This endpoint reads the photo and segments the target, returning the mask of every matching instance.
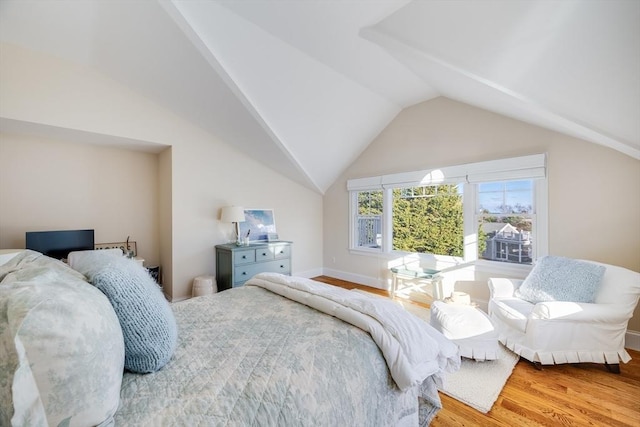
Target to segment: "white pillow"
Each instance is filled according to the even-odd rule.
[[[119,248],[112,248],[110,249],[89,250],[83,251],[73,251],[68,254],[67,258],[67,262],[69,266],[75,270],[77,270],[77,266],[89,257],[95,256],[93,255],[96,254],[114,255],[123,256],[123,251]]]
[[[14,265],[10,272],[0,279],[0,383],[0,425],[21,425],[82,426],[108,424],[118,408],[124,361],[124,341],[117,317],[107,298],[98,290],[83,280],[81,275],[60,262],[33,251],[26,251],[9,262]]]

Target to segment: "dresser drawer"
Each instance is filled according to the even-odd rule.
[[[274,259],[274,255],[271,247],[266,247],[264,248],[256,249],[255,251],[255,255],[256,261],[265,261]]]
[[[291,274],[291,263],[290,259],[279,260],[264,262],[243,266],[239,266],[234,269],[234,282],[233,286],[237,286],[242,284],[255,275],[259,273],[268,272],[279,273],[289,275]]]
[[[237,251],[235,254],[235,259],[234,261],[236,265],[244,264],[248,263],[252,263],[256,261],[256,250],[252,249],[251,250],[247,250]]]
[[[291,274],[291,259],[280,259],[282,260],[271,261],[273,262],[264,263],[263,267],[261,271],[264,272],[268,272],[279,273],[287,275]]]
[[[233,287],[241,285],[255,275],[259,270],[254,263],[246,266],[239,266],[234,268],[234,280]]]
[[[289,245],[278,245],[272,247],[273,252],[274,256],[275,259],[284,258],[290,258],[291,256],[291,246]]]
[[[263,248],[255,250],[255,255],[256,261],[265,261],[274,259],[287,258],[291,257],[291,249],[290,245],[277,245]]]

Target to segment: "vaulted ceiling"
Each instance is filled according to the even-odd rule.
[[[640,160],[640,2],[635,0],[496,1],[488,0],[431,1],[387,0],[206,0],[128,1],[68,0],[46,1],[0,0],[0,41],[45,53],[92,68],[229,143],[303,185],[323,193],[402,109],[440,95],[612,148]]]

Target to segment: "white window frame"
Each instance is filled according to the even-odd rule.
[[[358,238],[358,229],[357,225],[358,213],[358,193],[366,191],[380,191],[380,189],[374,189],[370,190],[364,189],[354,191],[350,191],[349,215],[350,221],[350,235],[349,244],[350,250],[366,253],[375,253],[377,254],[385,250],[384,242],[385,240],[384,236],[387,234],[386,224],[388,223],[385,212],[383,210],[382,221],[382,245],[378,248],[370,248],[357,246]],[[383,207],[387,204],[386,196],[383,191]]]
[[[518,274],[525,274],[531,269],[531,265],[486,260],[478,258],[477,227],[479,216],[477,212],[477,184],[485,182],[532,179],[534,183],[534,211],[532,217],[532,238],[534,242],[533,261],[548,254],[548,187],[546,161],[546,153],[534,155],[425,170],[349,180],[346,185],[350,195],[349,212],[350,252],[355,254],[396,257],[402,252],[392,250],[392,188],[445,184],[457,184],[464,183],[463,196],[463,208],[464,254],[463,258],[428,254],[419,254],[420,258],[431,259],[436,258],[458,264],[463,263],[472,263],[480,270]],[[380,248],[365,248],[357,247],[357,234],[358,192],[383,190],[382,244]]]

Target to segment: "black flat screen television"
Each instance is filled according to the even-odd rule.
[[[85,230],[40,231],[26,232],[26,249],[34,250],[56,259],[66,259],[71,251],[94,250],[94,229],[87,229]]]

